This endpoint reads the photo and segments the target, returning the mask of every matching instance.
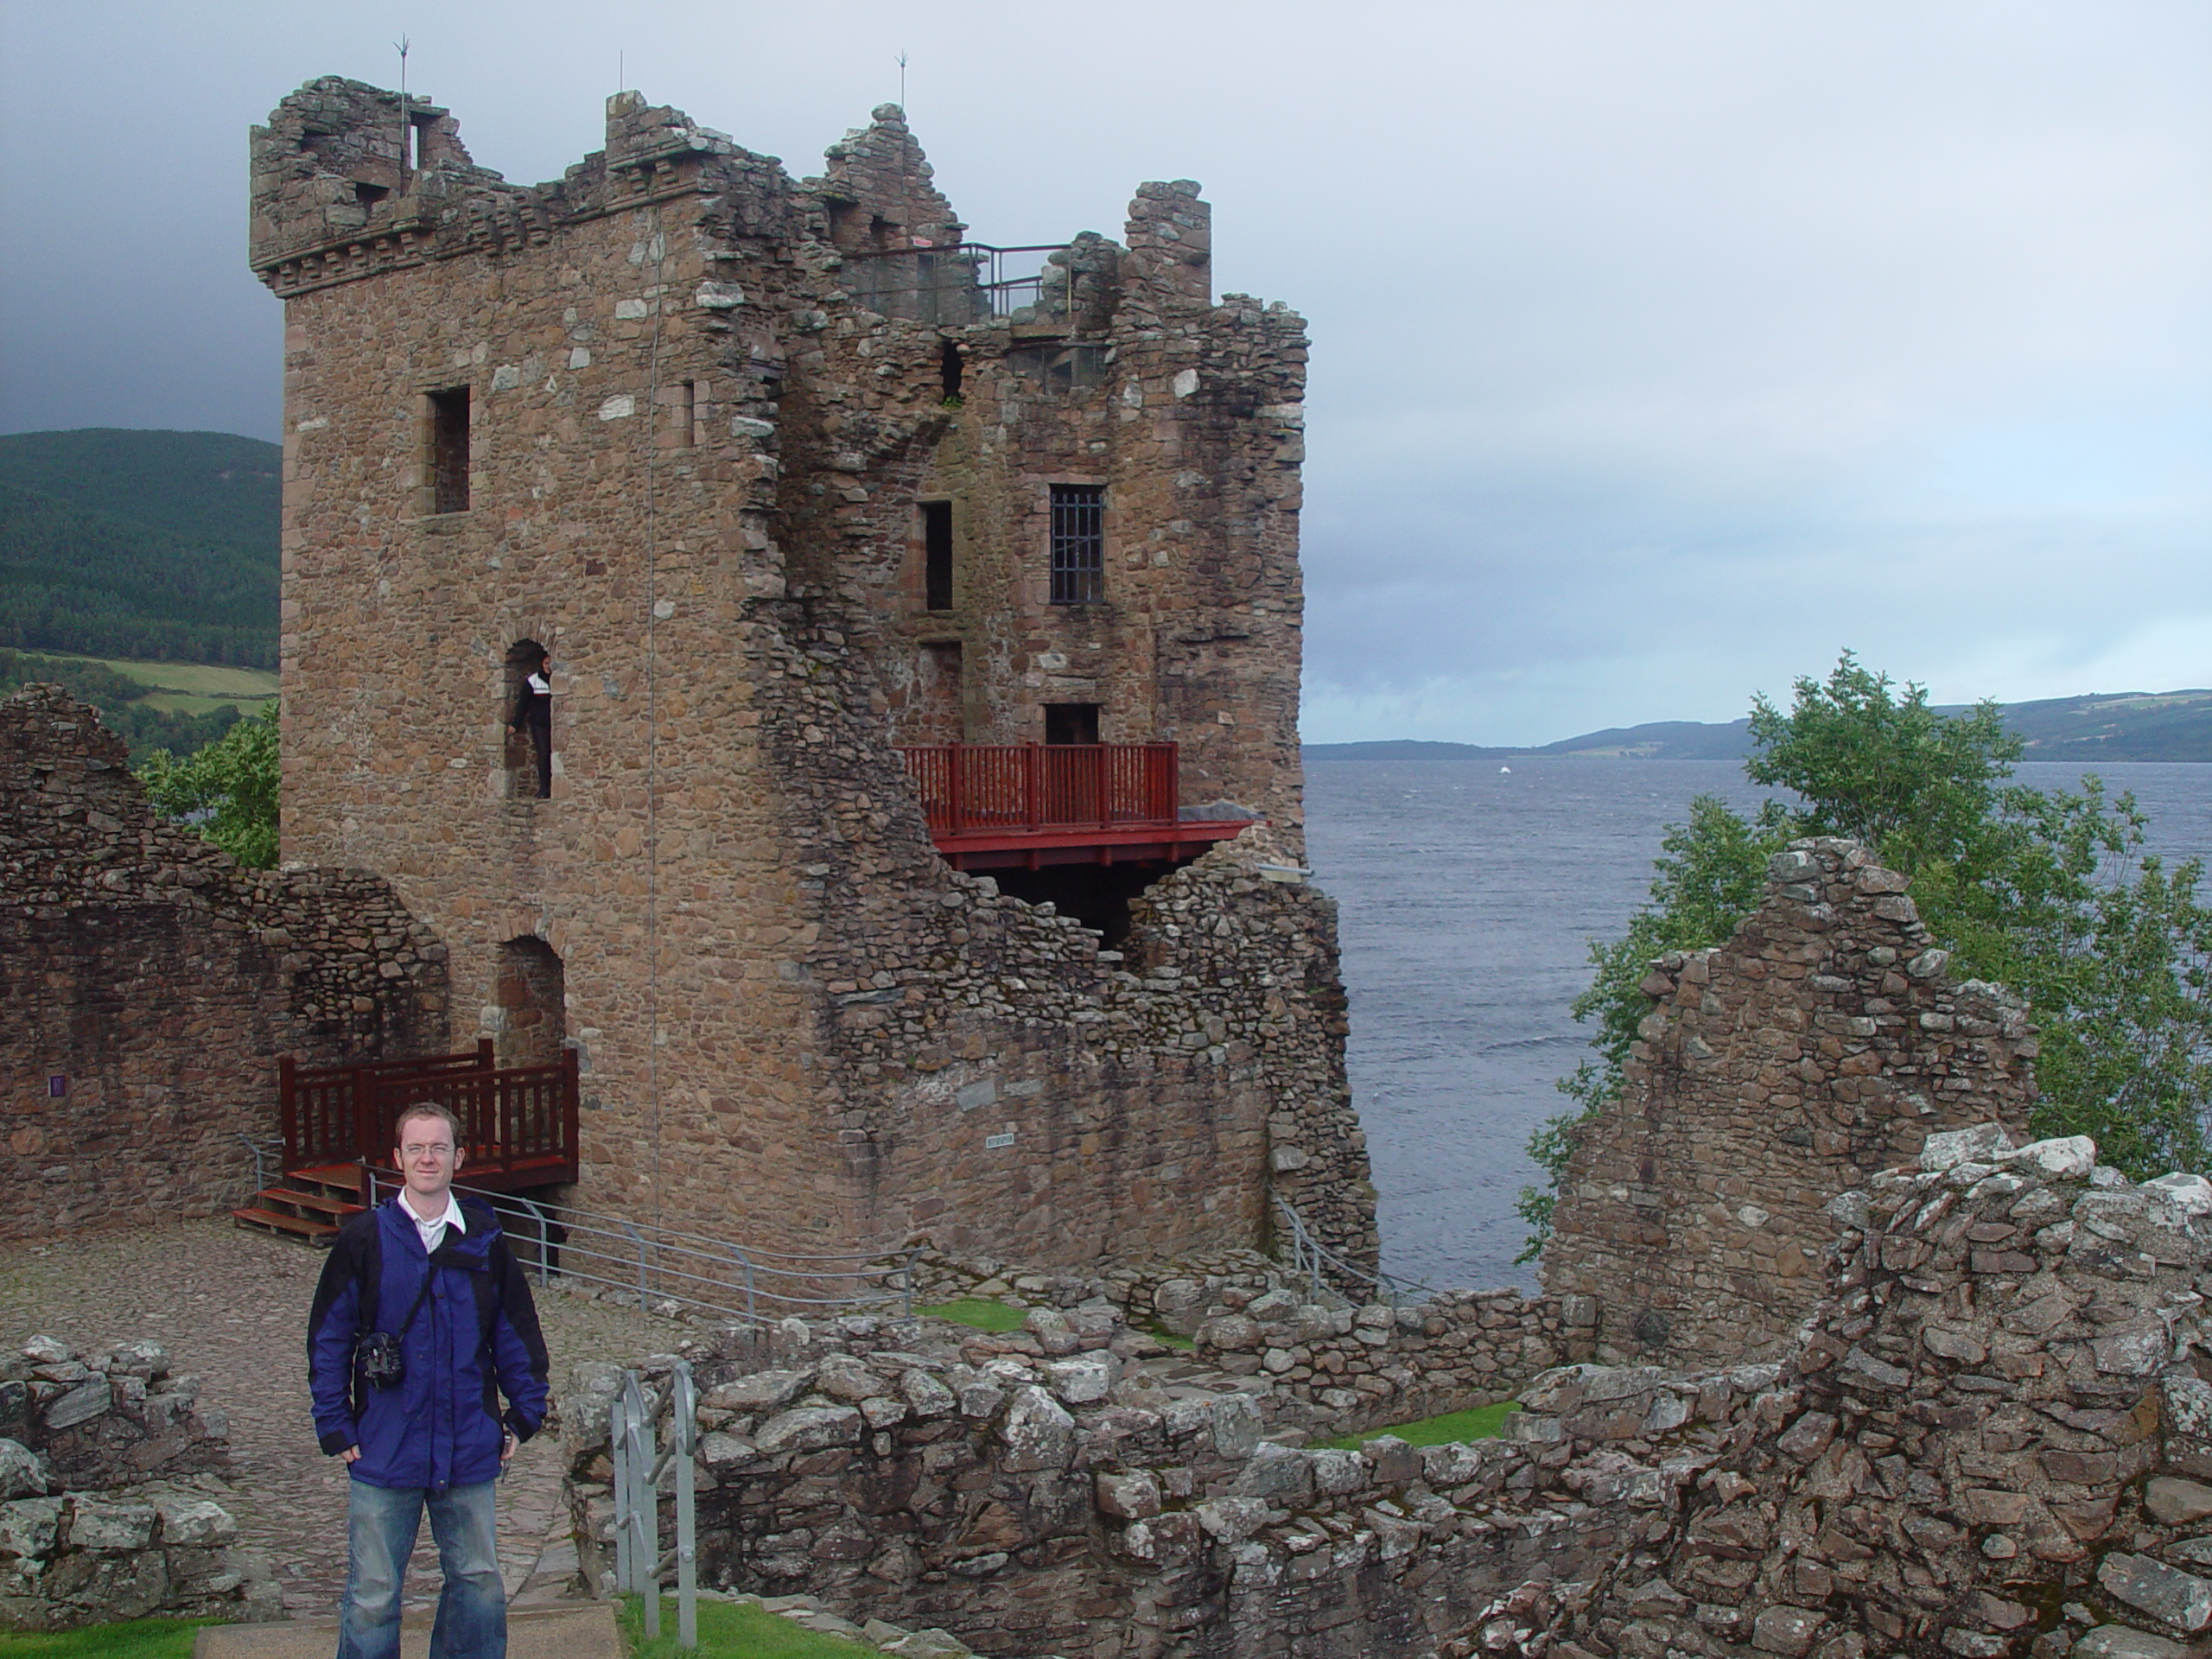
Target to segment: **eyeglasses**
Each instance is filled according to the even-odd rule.
[[[401,1148],[403,1156],[409,1159],[429,1157],[442,1159],[451,1157],[454,1149],[449,1143],[407,1145]]]

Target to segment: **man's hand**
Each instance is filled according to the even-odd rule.
[[[503,1471],[518,1446],[518,1439],[512,1430],[504,1433],[500,1459]]]
[[[360,1448],[357,1445],[348,1447],[340,1454],[342,1462],[350,1465],[358,1460],[361,1455]]]

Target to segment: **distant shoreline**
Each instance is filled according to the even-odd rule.
[[[2192,689],[2169,692],[2102,694],[2001,706],[2006,726],[2024,742],[2024,761],[2083,765],[2212,762],[2212,690]],[[1405,739],[1302,745],[1304,754],[1317,759],[1383,760],[1427,760],[1499,762],[1562,757],[1671,760],[1738,760],[1751,752],[1748,719],[1721,724],[1670,721],[1597,731],[1540,746],[1500,747]],[[1962,705],[1943,709],[1944,713],[1965,712]]]

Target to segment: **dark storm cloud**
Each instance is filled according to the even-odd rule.
[[[1314,327],[1307,503],[1309,737],[1408,735],[1523,742],[1646,717],[1726,718],[1847,645],[1954,698],[2212,683],[2212,239],[2202,203],[2212,149],[2212,15],[2197,4],[1393,4],[721,6],[454,5],[377,17],[272,5],[92,4],[9,14],[2,420],[10,430],[95,423],[277,431],[278,313],[244,270],[245,128],[300,80],[330,71],[393,84],[392,36],[412,32],[415,86],[454,108],[479,160],[524,181],[549,178],[599,142],[599,105],[626,52],[629,83],[809,172],[825,144],[899,89],[894,53],[912,54],[908,106],[945,187],[982,239],[1018,244],[1119,228],[1130,187],[1143,178],[1198,176],[1217,207],[1217,285],[1289,300]]]

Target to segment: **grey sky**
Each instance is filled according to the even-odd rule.
[[[2212,10],[2200,2],[1589,3],[950,4],[398,4],[384,12],[234,0],[215,5],[79,3],[8,10],[0,123],[0,427],[179,426],[277,435],[278,308],[244,270],[245,129],[300,81],[327,72],[395,84],[394,37],[412,36],[411,86],[454,108],[477,160],[524,182],[549,179],[601,142],[601,105],[626,56],[628,84],[804,171],[908,73],[908,111],[944,186],[982,240],[1019,244],[1118,228],[1137,181],[1196,176],[1216,207],[1217,284],[1290,302],[1314,330],[1307,494],[1308,738],[1414,736],[1518,743],[1651,718],[1728,719],[1846,647],[1950,699],[2212,684]]]

